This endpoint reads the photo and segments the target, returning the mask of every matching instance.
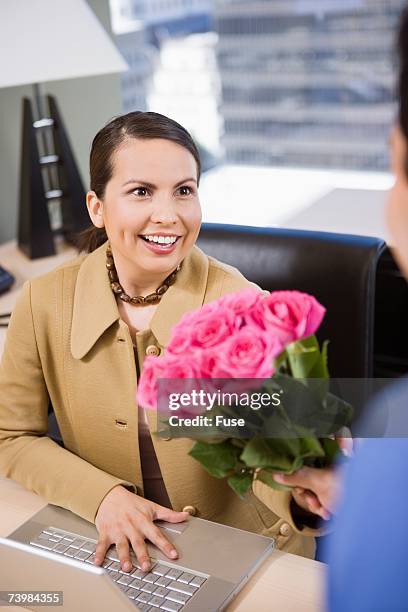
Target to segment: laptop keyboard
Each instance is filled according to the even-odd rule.
[[[134,560],[134,570],[126,573],[121,569],[118,556],[115,549],[109,549],[102,565],[115,583],[142,612],[162,610],[169,612],[180,612],[189,601],[205,583],[208,577],[197,574],[191,571],[185,571],[170,563],[155,560],[151,558],[152,566],[150,572],[143,572]],[[56,528],[51,527],[44,530],[29,544],[88,563],[94,563],[96,541]]]

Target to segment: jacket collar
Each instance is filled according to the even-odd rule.
[[[115,298],[111,290],[105,265],[107,242],[84,258],[79,270],[76,283],[74,298],[71,338],[71,351],[74,358],[79,359],[83,358],[107,329],[120,318]],[[173,326],[178,323],[183,314],[201,306],[204,302],[208,273],[208,257],[195,245],[192,250],[185,259],[176,281],[163,296],[155,312],[150,325],[151,330],[160,345],[164,347],[168,344]]]

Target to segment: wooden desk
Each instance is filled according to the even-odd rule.
[[[323,609],[323,589],[325,568],[323,564],[290,554],[276,551],[261,567],[240,593],[228,609],[232,612],[266,612],[272,609],[278,612],[317,612]],[[0,263],[16,276],[16,284],[12,291],[0,297],[0,313],[8,312],[13,309],[18,293],[24,281],[46,272],[76,255],[74,249],[66,248],[54,257],[31,261],[19,252],[14,242],[0,246]],[[0,477],[0,536],[5,537],[44,506],[47,502],[35,494],[26,490],[14,481]],[[0,357],[3,348],[6,331],[0,327]],[[23,610],[23,608],[12,607],[11,610]]]

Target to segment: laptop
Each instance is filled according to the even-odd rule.
[[[153,566],[149,572],[142,572],[133,553],[131,557],[134,566],[130,573],[121,570],[115,546],[109,549],[102,566],[94,566],[93,561],[98,532],[94,525],[69,511],[54,505],[47,505],[6,538],[0,538],[0,591],[34,591],[39,593],[36,600],[23,594],[13,602],[32,610],[44,610],[44,592],[48,592],[55,602],[59,601],[56,592],[63,598],[62,607],[51,606],[51,609],[75,612],[85,610],[89,612],[128,612],[136,610],[143,612],[211,612],[225,609],[234,597],[274,548],[274,539],[194,517],[185,522],[176,524],[159,521],[155,522],[179,551],[179,559],[170,561],[157,547],[147,543]]]

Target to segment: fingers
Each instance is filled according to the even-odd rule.
[[[132,564],[130,558],[129,544],[127,539],[125,537],[116,543],[116,547],[119,559],[120,564],[123,571],[128,572],[132,570]]]
[[[287,485],[296,488],[301,487],[314,495],[325,512],[320,511],[316,513],[326,519],[328,509],[331,513],[335,508],[336,501],[338,494],[338,488],[339,482],[337,476],[334,471],[328,468],[316,468],[304,467],[293,474],[274,474],[273,477],[279,483]]]
[[[168,522],[175,523],[181,522],[187,520],[189,516],[190,516],[188,512],[177,512],[163,506],[156,504],[154,512],[154,520],[163,520]]]
[[[310,492],[305,492],[305,498],[309,511],[319,516],[325,520],[329,520],[331,516],[330,512],[328,512],[326,508],[324,508],[314,494]]]
[[[353,453],[353,449],[354,445],[352,438],[337,438],[337,442],[343,454],[347,457],[351,457]]]
[[[149,571],[151,567],[151,562],[148,551],[147,545],[143,538],[135,534],[131,539],[131,544],[140,566],[143,571]],[[122,570],[126,572],[131,572],[133,565],[130,554],[129,542],[127,538],[124,538],[116,542],[116,548]],[[95,565],[101,565],[103,562],[110,545],[110,540],[104,536],[97,543],[95,554]],[[170,549],[174,549],[174,546],[170,545]],[[173,558],[177,558],[177,551],[176,554]]]
[[[107,551],[110,546],[110,542],[108,538],[105,536],[100,536],[99,540],[98,540],[95,552],[95,559],[94,561],[95,565],[101,565],[103,562]]]
[[[154,525],[150,525],[147,534],[148,539],[168,557],[175,560],[178,556],[178,552],[172,543],[168,540],[159,528]]]
[[[136,554],[137,560],[142,570],[146,572],[150,570],[151,566],[151,562],[146,542],[145,542],[144,538],[137,535],[135,535],[130,538],[134,553]]]
[[[296,503],[306,510],[319,516],[325,520],[329,520],[331,517],[331,513],[325,508],[322,505],[318,499],[311,491],[307,491],[299,488],[295,488],[294,491],[296,494],[294,496]]]

